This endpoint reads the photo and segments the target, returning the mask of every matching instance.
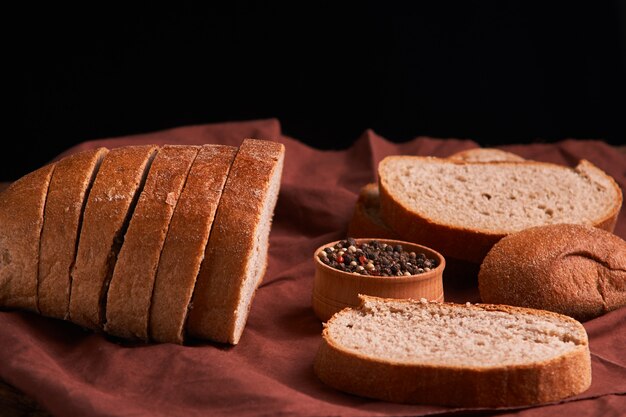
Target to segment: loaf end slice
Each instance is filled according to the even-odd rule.
[[[430,303],[426,301],[381,299],[364,296],[362,305],[355,309],[346,309],[335,315],[325,326],[322,343],[316,357],[314,369],[320,379],[334,388],[358,395],[394,402],[432,404],[465,407],[499,407],[528,405],[556,401],[585,391],[591,384],[591,367],[587,335],[582,325],[571,318],[544,311],[497,305],[467,305]]]
[[[0,306],[8,308],[17,308],[37,312],[37,290],[40,237],[42,232],[45,206],[50,181],[56,164],[50,164],[24,176],[13,183],[0,194]]]
[[[584,225],[560,224],[530,228],[507,236],[494,245],[483,261],[478,277],[479,288],[482,301],[549,310],[570,316],[578,320],[588,320],[626,305],[626,242],[617,236],[604,230]]]
[[[41,314],[47,316],[62,319],[66,318],[68,314],[71,283],[71,270],[75,260],[78,238],[84,209],[88,194],[103,158],[109,151],[105,148],[97,148],[68,156],[58,161],[50,183],[44,216],[44,222],[41,237],[39,267],[38,292],[38,307]]]
[[[159,150],[151,166],[125,235],[111,279],[106,302],[106,322],[103,329],[108,333],[120,337],[147,340],[149,314],[155,278],[163,245],[168,231],[169,225],[190,168],[200,148],[196,146],[166,145]]]
[[[192,336],[226,343],[237,344],[245,326],[254,294],[266,270],[271,220],[279,192],[284,156],[284,145],[275,142],[251,139],[245,139],[236,155],[225,185],[196,285],[186,326],[187,332]]]
[[[69,319],[76,324],[95,330],[101,330],[104,319],[104,306],[109,284],[117,258],[131,216],[144,183],[151,163],[158,148],[151,145],[116,148],[110,151],[103,160],[88,197],[84,212],[75,263],[72,270],[71,281]]]
[[[150,338],[158,342],[184,343],[184,328],[189,306],[216,212],[229,171],[238,148],[221,145],[204,145],[194,161],[174,212],[160,258],[151,302],[149,322]]]
[[[379,164],[381,219],[406,240],[420,242],[441,252],[446,256],[480,263],[490,248],[505,235],[533,226],[562,223],[587,224],[612,230],[622,204],[622,193],[613,179],[587,161],[582,161],[575,169],[539,162],[496,162],[472,163],[424,157],[387,157]]]

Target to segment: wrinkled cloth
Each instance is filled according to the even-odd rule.
[[[300,416],[358,416],[455,414],[471,410],[427,405],[407,405],[382,402],[339,392],[321,383],[314,374],[312,364],[321,339],[322,325],[310,309],[314,269],[312,258],[315,248],[344,237],[360,187],[375,180],[377,163],[388,154],[404,154],[445,156],[479,146],[471,140],[419,138],[399,144],[388,141],[371,131],[366,131],[349,149],[333,151],[316,150],[282,134],[278,120],[263,120],[185,127],[149,134],[86,142],[67,151],[63,155],[98,146],[114,147],[133,144],[192,144],[215,143],[239,145],[244,137],[276,140],[286,145],[286,157],[281,189],[271,232],[268,269],[254,300],[248,322],[239,344],[233,347],[204,341],[193,341],[185,346],[169,344],[140,344],[122,341],[84,330],[70,323],[17,311],[0,311],[0,378],[38,401],[44,409],[57,416],[216,416],[279,415]],[[626,407],[626,307],[584,323],[589,336],[592,359],[593,383],[585,393],[558,403],[538,407],[491,410],[494,415],[518,414],[524,416],[563,415],[620,415]],[[600,141],[567,140],[554,144],[507,145],[500,148],[530,159],[574,166],[581,157],[587,159],[615,178],[622,189],[626,189],[626,154]],[[444,281],[446,300],[456,302],[479,301],[475,276],[468,272],[465,278]],[[615,233],[626,239],[626,218],[622,211]]]

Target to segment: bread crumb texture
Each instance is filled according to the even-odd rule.
[[[417,362],[437,366],[470,366],[482,368],[516,365],[549,360],[587,344],[587,335],[579,323],[562,316],[547,314],[537,314],[477,305],[460,305],[386,300],[385,302],[368,300],[359,309],[345,310],[333,318],[326,329],[329,340],[349,351],[394,362],[412,364]]]
[[[432,158],[388,157],[381,165],[381,179],[393,190],[394,199],[425,218],[434,219],[438,222],[462,228],[471,225],[473,229],[496,230],[508,233],[541,224],[567,223],[591,224],[610,215],[614,207],[606,202],[622,200],[612,180],[598,169],[585,162],[575,169],[550,164],[521,162],[481,163],[468,164]]]

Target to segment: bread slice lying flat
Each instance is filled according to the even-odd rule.
[[[360,191],[351,220],[348,227],[348,236],[370,238],[374,237],[392,239],[400,239],[400,236],[392,229],[388,226],[380,216],[380,195],[377,183],[371,183],[364,186]],[[511,161],[524,161],[524,158],[512,153],[493,148],[474,148],[458,152],[448,157],[448,159],[470,162]]]
[[[98,148],[75,154],[58,161],[49,186],[44,215],[44,223],[41,235],[38,286],[38,308],[42,315],[63,319],[68,315],[71,282],[70,277],[71,269],[74,263],[84,208],[89,190],[92,185],[102,160],[109,151],[105,148]]]
[[[155,146],[142,146],[118,148],[110,151],[103,160],[89,195],[84,214],[75,263],[72,273],[69,316],[71,321],[84,327],[101,331],[104,318],[104,307],[109,284],[126,229],[153,158],[158,148]]]
[[[395,402],[434,404],[469,407],[491,407],[527,405],[554,401],[586,391],[591,382],[591,367],[587,335],[582,325],[568,317],[544,311],[497,305],[467,305],[430,303],[426,301],[382,299],[362,296],[362,305],[355,309],[346,309],[338,313],[326,324],[314,368],[319,378],[328,385],[353,394]]]
[[[179,146],[170,145],[160,148],[152,163],[144,185],[124,236],[124,240],[115,265],[107,295],[105,332],[121,337],[147,340],[150,307],[156,274],[160,257],[171,219],[191,166],[200,148],[196,146]]]
[[[188,309],[211,229],[227,176],[238,148],[221,145],[204,145],[194,161],[173,214],[161,255],[155,281],[150,310],[150,338],[160,342],[183,343],[184,337],[184,326],[188,313]]]
[[[202,265],[198,276],[186,327],[187,332],[194,337],[205,338],[226,343],[237,344],[246,323],[253,296],[266,270],[271,221],[279,190],[284,157],[284,146],[278,143],[251,139],[245,139],[239,149],[228,176],[214,222]]]
[[[394,156],[385,158],[379,165],[380,209],[382,219],[405,240],[417,242],[430,246],[447,256],[479,263],[494,244],[505,235],[533,226],[561,223],[587,224],[610,231],[614,228],[622,202],[622,193],[615,181],[588,161],[583,161],[574,169],[552,164],[536,162],[498,162],[470,163],[427,157]]]
[[[12,184],[0,194],[0,305],[9,308],[18,308],[37,312],[37,288],[40,234],[43,226],[45,205],[46,198],[51,177],[55,168],[55,164],[49,164],[21,178]]]

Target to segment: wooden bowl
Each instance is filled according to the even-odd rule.
[[[429,271],[414,275],[395,277],[386,277],[363,275],[338,270],[323,263],[318,257],[318,253],[326,247],[334,246],[338,241],[326,244],[318,248],[313,255],[316,268],[315,273],[312,297],[312,303],[313,309],[318,318],[325,322],[337,312],[347,307],[357,307],[360,303],[357,295],[362,294],[386,298],[411,298],[415,299],[426,298],[427,300],[444,301],[442,277],[445,266],[445,259],[441,254],[427,247],[412,243],[395,240],[361,238],[356,240],[358,244],[365,243],[375,240],[388,245],[402,245],[404,251],[409,252],[423,253],[429,258],[437,259],[437,267]]]

